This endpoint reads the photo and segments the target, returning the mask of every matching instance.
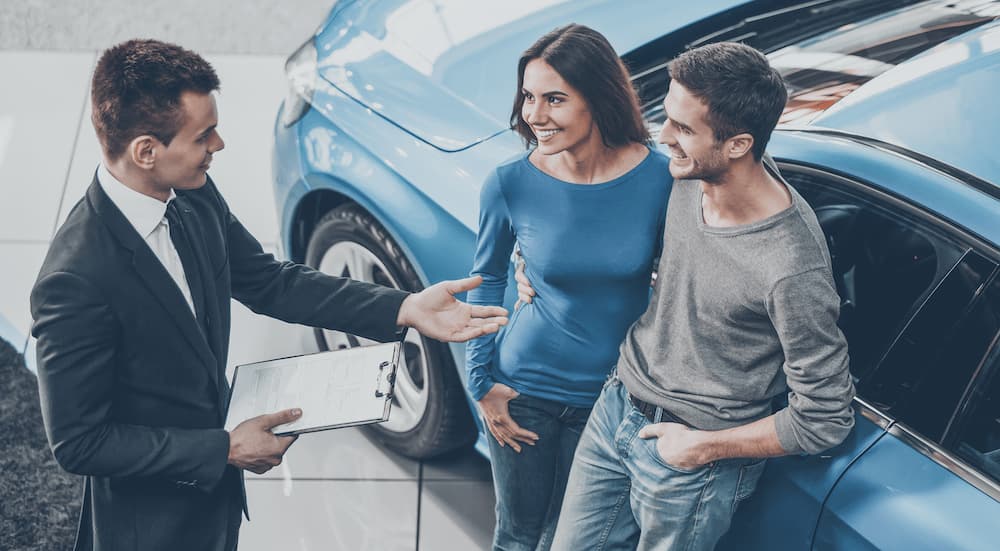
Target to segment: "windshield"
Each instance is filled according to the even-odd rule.
[[[803,38],[792,44],[768,45],[752,39],[745,41],[766,52],[773,66],[782,74],[789,92],[789,101],[779,123],[807,123],[859,87],[897,65],[937,45],[1000,16],[1000,0],[933,0],[852,21],[842,21],[834,28]],[[666,91],[666,63],[656,70],[637,75],[636,80],[658,78],[661,90],[643,98],[644,115],[651,125],[660,125],[664,120],[662,101]],[[716,35],[712,39],[727,40],[740,38]],[[644,88],[649,93],[649,81]],[[642,82],[636,82],[643,91]]]
[[[897,65],[937,45],[996,18],[1000,2],[972,0],[963,2],[931,1],[827,33],[798,44],[779,49],[768,56],[773,66],[782,74],[789,92],[789,100],[780,123],[806,123],[860,86]]]

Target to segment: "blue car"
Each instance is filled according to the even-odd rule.
[[[519,3],[396,0],[381,2],[341,1],[285,66],[290,90],[276,120],[273,174],[285,255],[324,271],[410,290],[469,274],[474,249],[480,184],[494,165],[524,149],[509,123],[518,54],[544,32],[573,21],[604,32],[630,68],[653,136],[663,121],[661,105],[668,81],[666,63],[684,49],[714,41],[739,40],[765,51],[789,84],[789,104],[768,148],[790,183],[811,203],[824,229],[842,302],[840,325],[848,340],[857,389],[856,428],[843,444],[821,455],[772,459],[755,495],[741,506],[722,549],[996,549],[1000,540],[1000,295],[1000,111],[995,98],[1000,85],[1000,2],[983,0],[860,0],[659,2],[654,0]],[[391,419],[373,429],[385,446],[413,457],[431,457],[471,443],[486,454],[485,433],[464,387],[464,347],[428,340],[411,330],[405,344],[407,369],[400,371]],[[333,349],[365,344],[353,335],[317,330],[319,347]]]

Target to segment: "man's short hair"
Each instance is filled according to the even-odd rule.
[[[184,123],[180,102],[182,92],[193,92],[207,94],[219,89],[220,82],[212,66],[198,54],[175,45],[154,40],[130,40],[105,50],[98,62],[93,77],[91,91],[93,125],[106,155],[111,159],[119,158],[133,139],[143,135],[152,135],[165,145],[169,144]]]
[[[756,49],[739,43],[721,42],[703,46],[683,53],[670,63],[669,73],[672,80],[677,82],[706,104],[708,109],[707,122],[713,131],[716,141],[720,142],[741,133],[750,133],[754,139],[752,150],[755,160],[760,160],[787,101],[787,92],[780,74],[769,63],[766,57]]]

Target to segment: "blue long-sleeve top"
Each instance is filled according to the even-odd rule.
[[[507,284],[511,255],[516,242],[526,262],[526,273],[536,293],[531,303],[520,307],[498,334],[481,337],[470,342],[466,347],[467,387],[475,400],[482,398],[497,381],[519,392],[575,407],[592,407],[609,372],[617,361],[619,346],[628,328],[647,307],[654,260],[659,256],[667,202],[672,184],[666,156],[652,148],[646,158],[626,174],[605,183],[588,185],[569,183],[550,176],[531,163],[526,152],[498,166],[487,178],[481,190],[479,231],[472,275],[481,275],[484,283],[467,294],[469,304],[502,305]]]

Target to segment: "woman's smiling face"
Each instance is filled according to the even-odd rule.
[[[522,92],[524,99],[520,116],[531,128],[537,141],[537,148],[540,154],[551,155],[568,150],[572,152],[596,139],[601,144],[600,133],[594,121],[587,102],[581,93],[565,81],[560,74],[542,59],[534,59],[525,66]]]

